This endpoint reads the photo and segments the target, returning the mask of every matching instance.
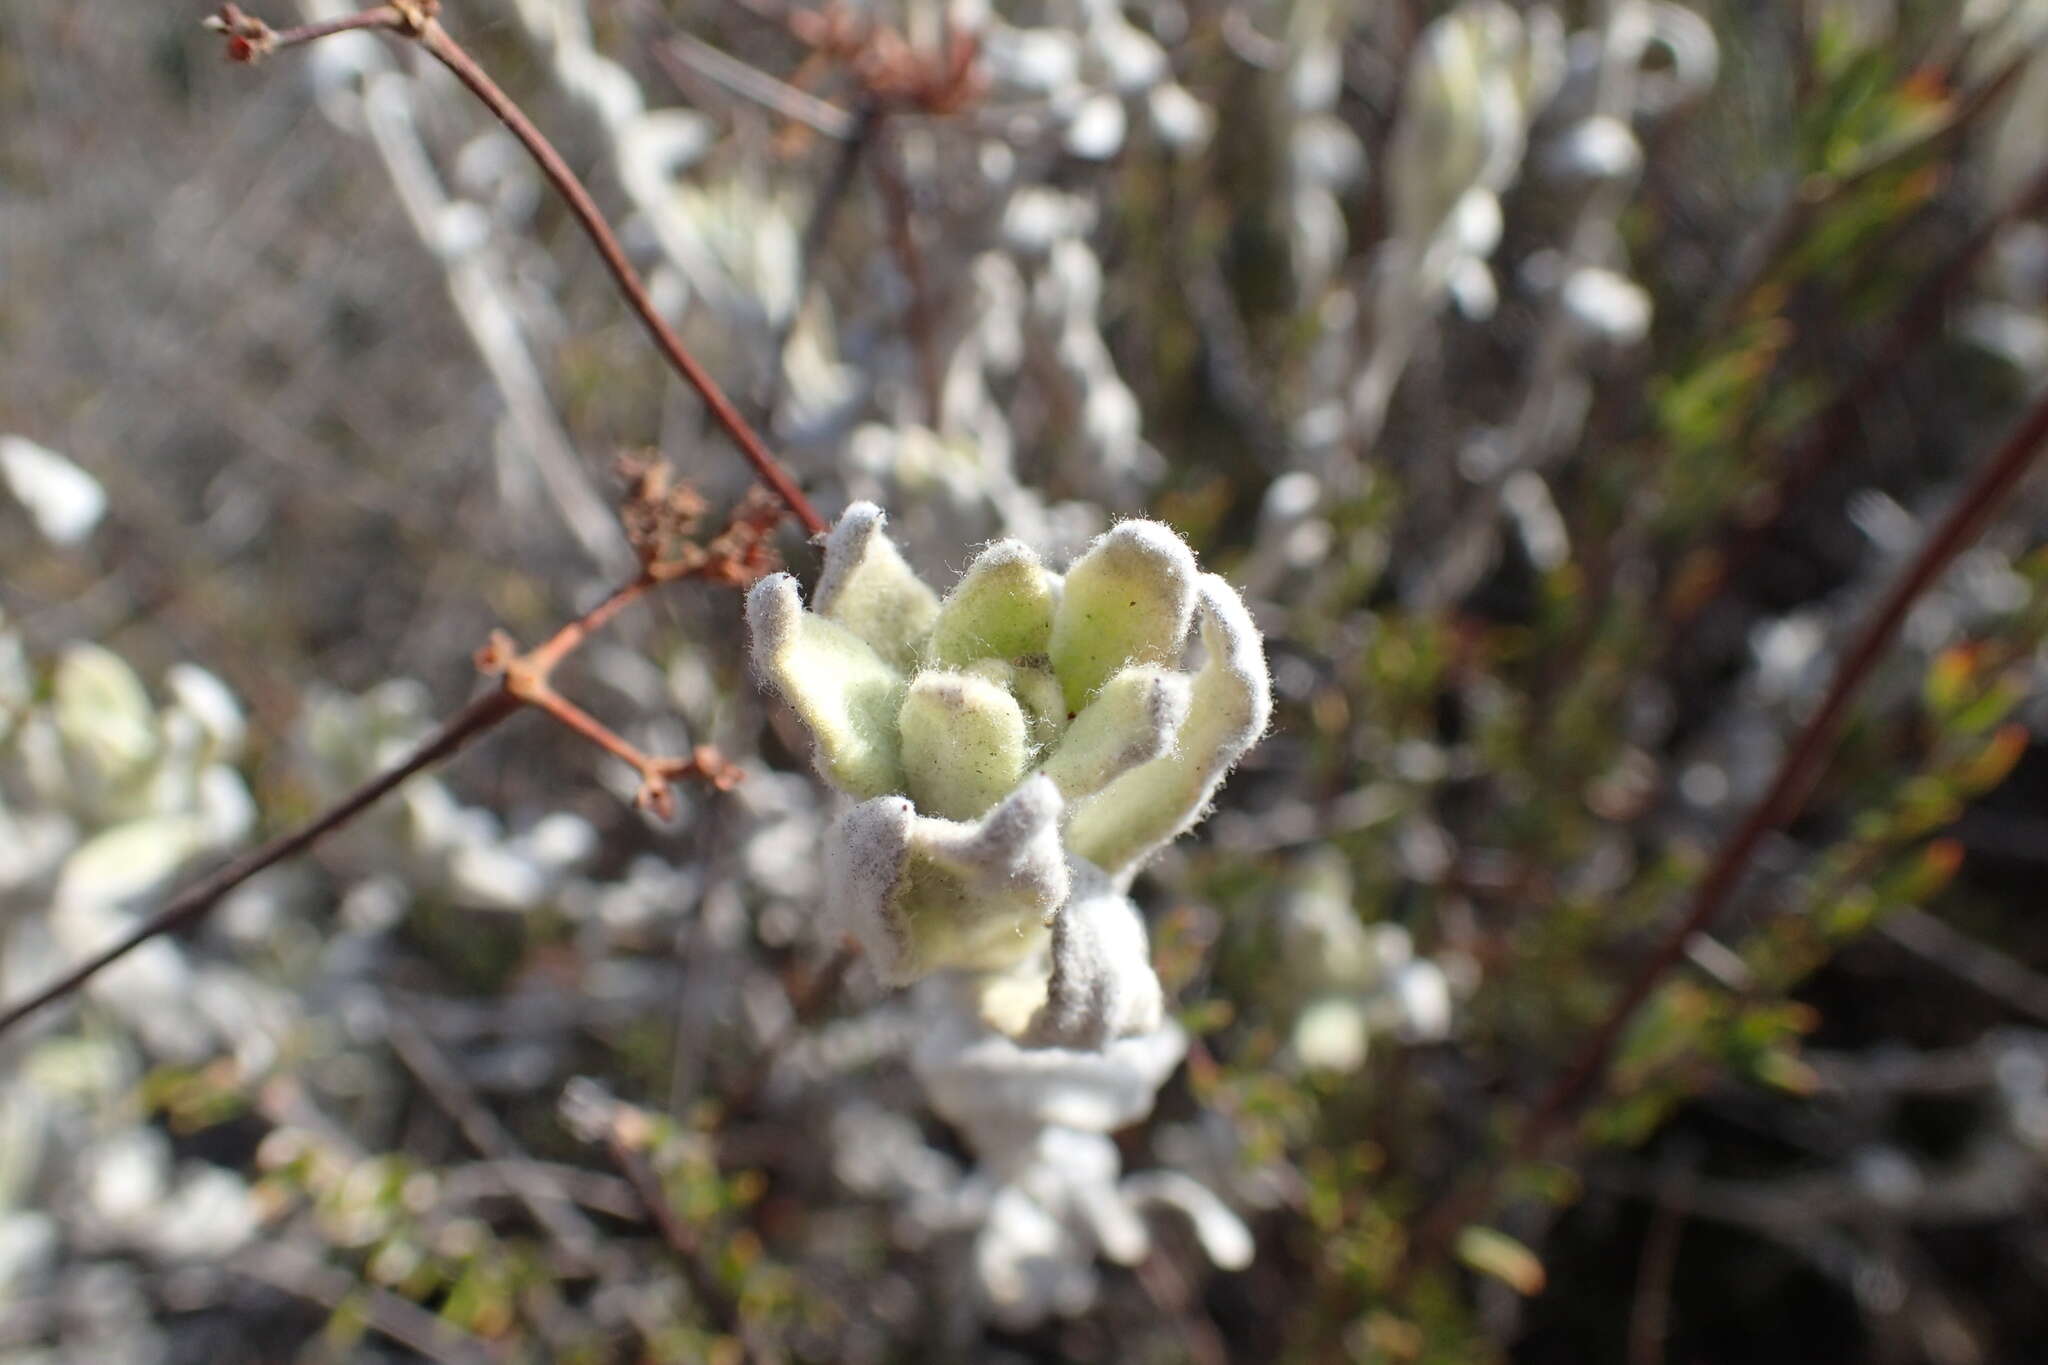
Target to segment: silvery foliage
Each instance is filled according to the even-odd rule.
[[[649,284],[661,309],[673,319],[700,308],[717,317],[721,326],[703,336],[721,368],[746,390],[760,385],[764,365],[777,368],[778,418],[787,438],[801,445],[836,427],[860,396],[858,372],[841,362],[829,302],[804,290],[801,236],[808,191],[797,185],[768,186],[744,169],[727,175],[689,175],[715,146],[716,128],[705,114],[682,107],[652,108],[632,72],[596,50],[584,0],[517,0],[514,11],[527,34],[545,54],[552,79],[597,123],[632,211],[626,229],[656,257]]]
[[[1501,194],[1520,172],[1531,123],[1558,88],[1565,72],[1562,23],[1550,6],[1535,6],[1525,17],[1498,0],[1471,0],[1426,27],[1418,42],[1386,158],[1389,239],[1376,264],[1371,316],[1376,339],[1349,397],[1352,420],[1368,441],[1377,436],[1396,383],[1420,340],[1424,324],[1448,298],[1470,317],[1491,316],[1498,289],[1487,261],[1501,238]]]
[[[840,462],[856,496],[888,500],[921,532],[957,527],[963,514],[981,529],[1072,550],[1100,527],[1099,513],[1083,501],[1050,505],[1016,475],[1015,451],[1023,441],[1061,453],[1064,481],[1111,506],[1131,506],[1165,467],[1142,437],[1137,404],[1101,333],[1102,279],[1091,199],[1048,183],[1060,155],[1103,162],[1119,154],[1137,124],[1179,156],[1201,149],[1214,115],[1175,79],[1164,48],[1110,0],[1073,0],[1020,27],[975,5],[954,6],[948,21],[978,34],[991,84],[989,111],[965,132],[903,116],[894,122],[887,155],[900,155],[913,182],[972,168],[962,194],[977,219],[948,224],[947,251],[968,245],[972,287],[953,320],[939,319],[940,393],[922,396],[905,377],[918,369],[901,324],[906,288],[891,262],[877,261],[875,287],[857,290],[843,318],[813,280],[801,246],[821,182],[813,165],[770,174],[755,157],[719,158],[713,121],[691,108],[653,108],[629,69],[596,51],[584,0],[519,0],[513,11],[555,82],[600,132],[629,211],[622,219],[629,246],[647,259],[651,294],[738,393],[773,395],[775,434],[792,453]],[[539,194],[533,172],[503,130],[486,127],[454,158],[452,195],[418,132],[419,112],[450,93],[432,70],[409,75],[366,35],[346,35],[309,51],[322,106],[341,126],[371,133],[421,236],[448,270],[450,289],[509,409],[501,434],[501,473],[527,506],[558,505],[592,558],[615,570],[616,542],[573,457],[531,355],[561,329],[556,280],[523,231]],[[301,0],[308,17],[332,17],[340,0]],[[826,139],[853,136],[850,119]],[[548,497],[533,497],[534,470]]]
[[[1095,1254],[1131,1264],[1150,1244],[1138,1208],[1157,1201],[1186,1209],[1211,1253],[1230,1266],[1249,1257],[1250,1239],[1212,1194],[1169,1174],[1121,1179],[1111,1132],[1145,1117],[1186,1042],[1165,1012],[1142,918],[1126,892],[1144,861],[1201,817],[1222,777],[1266,727],[1271,697],[1260,637],[1232,588],[1198,568],[1180,537],[1156,522],[1126,521],[1098,538],[1062,576],[1015,540],[988,545],[943,599],[908,568],[873,504],[854,504],[831,532],[809,609],[789,575],[767,578],[750,593],[747,612],[757,667],[811,732],[819,772],[843,799],[828,842],[827,912],[889,984],[916,984],[913,1064],[935,1109],[960,1130],[983,1163],[973,1182],[952,1192],[976,1226],[976,1277],[996,1316],[1014,1324],[1081,1309],[1093,1298]]]
[[[1305,305],[1321,298],[1345,258],[1349,242],[1340,196],[1360,183],[1366,170],[1364,145],[1335,111],[1343,87],[1343,61],[1338,22],[1346,16],[1329,6],[1304,4],[1292,9],[1280,80],[1278,120],[1285,129],[1286,145],[1281,193],[1285,195],[1297,298]]]
[[[1353,454],[1376,443],[1397,387],[1447,305],[1473,320],[1491,317],[1503,287],[1491,262],[1504,228],[1502,196],[1530,169],[1584,196],[1568,240],[1532,254],[1518,281],[1548,303],[1551,320],[1538,354],[1553,357],[1505,435],[1480,432],[1468,443],[1477,477],[1498,482],[1534,459],[1512,448],[1563,449],[1583,419],[1582,380],[1572,362],[1589,340],[1624,345],[1641,339],[1650,321],[1647,296],[1619,258],[1618,217],[1642,165],[1637,126],[1695,97],[1713,81],[1719,55],[1710,28],[1683,6],[1651,0],[1609,6],[1602,27],[1567,36],[1554,6],[1511,7],[1498,0],[1468,0],[1426,26],[1414,47],[1384,162],[1368,168],[1354,138],[1333,115],[1341,79],[1331,25],[1341,16],[1315,5],[1292,6],[1278,52],[1275,112],[1285,137],[1287,171],[1282,179],[1299,301],[1318,321],[1303,394],[1289,431],[1294,468],[1319,480],[1315,500],[1290,485],[1275,507],[1277,536],[1314,536],[1313,511],[1323,484],[1365,478]],[[1346,251],[1341,203],[1369,174],[1378,179],[1390,221],[1363,287],[1337,269]],[[1253,581],[1264,584],[1279,568],[1269,561],[1254,565]]]
[[[0,434],[0,481],[23,507],[45,539],[57,545],[71,545],[89,535],[105,513],[106,499],[103,488],[91,475],[64,456],[20,435]]]
[[[362,946],[389,928],[413,899],[424,894],[475,907],[528,911],[555,897],[574,904],[582,885],[570,870],[590,854],[595,832],[577,817],[550,815],[509,836],[492,813],[461,804],[435,777],[408,783],[395,810],[359,823],[349,836],[365,865],[381,869],[338,895],[339,931],[326,942],[311,926],[305,881],[273,876],[253,881],[223,904],[210,933],[274,965],[299,962],[306,992],[167,936],[152,940],[89,982],[71,1013],[44,1016],[11,1045],[12,1081],[0,1096],[0,1299],[64,1303],[51,1332],[67,1358],[154,1361],[168,1349],[147,1279],[208,1266],[256,1247],[267,1210],[243,1174],[200,1159],[178,1159],[165,1132],[143,1121],[137,1090],[156,1068],[224,1067],[251,1089],[321,1053],[327,1026],[308,1011],[325,982],[362,994]],[[128,933],[201,863],[243,849],[256,831],[257,809],[241,772],[249,731],[241,702],[221,679],[189,662],[170,665],[154,689],[122,657],[102,645],[74,641],[35,661],[12,625],[0,616],[0,998],[17,999]],[[428,728],[423,688],[395,681],[360,699],[324,693],[308,703],[295,736],[302,776],[331,795],[386,765]],[[9,436],[6,481],[53,545],[67,548],[88,536],[105,499],[92,476],[50,451]]]
[[[127,1257],[161,1268],[226,1255],[255,1235],[259,1211],[242,1176],[203,1161],[175,1162],[163,1134],[132,1126],[132,1089],[151,1062],[193,1063],[227,1052],[239,1066],[261,1071],[275,1064],[294,1011],[288,997],[238,969],[196,962],[180,945],[159,938],[92,982],[86,996],[107,1026],[74,1033],[43,1028],[13,1044],[11,1082],[0,1096],[0,1297],[27,1296],[49,1288],[64,1262],[94,1287],[93,1308],[68,1322],[64,1344],[80,1358],[151,1359],[161,1344]],[[0,994],[13,999],[134,927],[139,904],[197,860],[238,846],[254,824],[254,803],[235,767],[246,732],[241,709],[224,683],[189,663],[165,671],[161,702],[121,658],[96,644],[65,646],[40,680],[16,631],[0,617],[0,963]],[[5,446],[7,481],[53,544],[69,544],[88,535],[105,500],[90,475],[40,447],[10,436]]]
[[[510,135],[495,127],[472,140],[454,160],[459,189],[452,193],[421,133],[449,105],[469,97],[444,79],[414,73],[369,33],[346,33],[308,47],[305,61],[317,103],[330,123],[373,144],[414,230],[443,270],[451,300],[506,408],[495,435],[498,478],[510,509],[528,517],[559,514],[593,564],[613,578],[631,569],[631,561],[615,531],[615,523],[573,447],[548,392],[531,333],[545,343],[562,324],[545,282],[549,272],[544,254],[522,232],[541,197],[538,173]],[[300,0],[308,19],[330,19],[351,11],[345,0]]]
[[[1508,520],[1534,563],[1546,569],[1564,561],[1569,548],[1542,470],[1578,447],[1592,403],[1594,360],[1644,341],[1652,320],[1651,295],[1629,276],[1619,221],[1639,178],[1643,156],[1633,128],[1705,92],[1718,70],[1718,47],[1710,29],[1692,11],[1658,0],[1634,0],[1611,7],[1603,28],[1574,33],[1565,47],[1566,63],[1546,115],[1560,128],[1533,159],[1553,180],[1579,192],[1579,208],[1563,241],[1525,257],[1519,272],[1523,284],[1543,301],[1543,321],[1520,400],[1504,424],[1486,424],[1464,435],[1457,472],[1476,487],[1433,565],[1419,577],[1409,596],[1419,607],[1438,608],[1473,588],[1493,555],[1499,521]]]
[[[1518,10],[1496,0],[1468,0],[1426,26],[1414,47],[1383,163],[1368,168],[1330,114],[1339,84],[1316,6],[1296,7],[1282,52],[1275,107],[1291,152],[1284,178],[1300,303],[1317,321],[1298,406],[1288,426],[1291,472],[1270,487],[1247,587],[1261,598],[1276,593],[1284,579],[1321,561],[1332,531],[1323,513],[1332,495],[1359,495],[1372,472],[1355,455],[1377,443],[1396,390],[1449,306],[1473,320],[1492,316],[1504,285],[1492,261],[1504,227],[1502,197],[1528,172],[1575,194],[1581,206],[1563,241],[1531,251],[1508,279],[1532,295],[1544,322],[1522,396],[1503,423],[1476,428],[1460,437],[1458,459],[1413,470],[1422,495],[1461,505],[1461,523],[1403,588],[1418,607],[1439,604],[1470,588],[1491,555],[1497,524],[1505,516],[1538,564],[1559,562],[1569,553],[1541,466],[1573,448],[1591,404],[1590,370],[1602,356],[1643,341],[1651,321],[1649,294],[1629,276],[1618,226],[1643,164],[1638,128],[1704,93],[1716,74],[1719,53],[1711,30],[1688,8],[1659,0],[1636,0],[1608,7],[1600,27],[1567,35],[1555,8],[1540,4]],[[1332,266],[1345,255],[1340,196],[1354,192],[1368,172],[1378,179],[1390,221],[1362,285]]]
[[[986,253],[973,265],[984,303],[974,355],[956,358],[949,374],[945,417],[982,437],[1012,438],[985,429],[1001,425],[1000,410],[986,395],[984,370],[1013,371],[1026,348],[1044,355],[1069,390],[1062,398],[1079,414],[1075,458],[1064,471],[1076,484],[1115,506],[1158,476],[1161,458],[1142,442],[1137,400],[1118,373],[1100,329],[1103,269],[1088,239],[1096,215],[1091,200],[1030,178],[1043,172],[1043,158],[1014,151],[1015,136],[1035,120],[1019,115],[1004,138],[985,140],[977,158],[990,190],[1001,199],[1000,250]],[[1075,0],[1047,8],[1042,25],[1020,28],[967,8],[960,17],[979,26],[989,73],[1000,98],[1023,99],[1070,156],[1105,162],[1125,149],[1133,113],[1177,157],[1203,149],[1213,129],[1213,113],[1174,79],[1168,56],[1159,41],[1130,22],[1118,0]]]
[[[1867,488],[1850,495],[1846,509],[1850,522],[1867,544],[1871,568],[1836,591],[1782,616],[1760,619],[1750,630],[1739,705],[1726,709],[1675,758],[1683,819],[1725,818],[1759,801],[1792,735],[1839,666],[1842,654],[1943,514],[1942,501],[1957,490],[1936,495],[1930,507],[1909,509],[1878,489]],[[1869,686],[1878,704],[1909,705],[1936,654],[1955,640],[1989,635],[2031,599],[2031,588],[2014,566],[2024,553],[2027,538],[2002,527],[1958,557],[1952,569],[1916,600],[1900,631],[1899,646],[1910,661],[1886,670]],[[2033,725],[2041,725],[2046,709],[2037,697],[2019,713]],[[1656,708],[1660,726],[1669,726],[1672,709],[1667,699]],[[1641,737],[1649,748],[1666,736],[1652,730]]]
[[[1350,395],[1351,416],[1365,440],[1375,438],[1396,385],[1421,339],[1425,323],[1447,299],[1469,318],[1490,317],[1500,290],[1489,263],[1503,226],[1501,196],[1521,174],[1538,120],[1556,101],[1561,128],[1543,158],[1551,175],[1588,186],[1587,204],[1548,279],[1568,315],[1590,334],[1624,342],[1640,338],[1648,324],[1647,297],[1620,269],[1615,221],[1642,162],[1633,122],[1658,116],[1702,92],[1714,78],[1719,54],[1710,29],[1692,11],[1660,0],[1628,0],[1609,7],[1604,27],[1566,37],[1555,9],[1541,4],[1519,14],[1498,0],[1469,0],[1425,29],[1411,66],[1385,167],[1392,239],[1375,267],[1374,345]]]
[[[1389,1035],[1404,1043],[1442,1042],[1451,1032],[1455,982],[1467,973],[1416,954],[1409,932],[1394,923],[1362,924],[1355,907],[1350,867],[1335,851],[1321,849],[1308,857],[1282,906],[1283,958],[1298,1006],[1290,1033],[1290,1051],[1295,1062],[1308,1069],[1351,1072],[1364,1065],[1373,1035]]]
[[[672,908],[676,886],[637,867],[601,887],[575,875],[596,837],[579,817],[549,814],[509,834],[492,812],[462,804],[436,778],[422,777],[404,787],[397,804],[354,825],[342,861],[376,869],[321,896],[307,877],[273,873],[250,883],[223,903],[202,946],[157,937],[88,983],[79,1008],[34,1022],[13,1054],[13,1081],[0,1096],[0,1299],[87,1302],[50,1328],[67,1358],[156,1361],[169,1347],[148,1282],[290,1241],[244,1174],[200,1159],[180,1159],[138,1104],[138,1090],[158,1068],[203,1068],[253,1092],[269,1077],[285,1077],[293,1094],[341,1047],[351,1052],[382,1040],[383,992],[375,983],[381,941],[418,899],[512,913],[554,904],[608,928],[645,922],[651,900]],[[0,995],[14,1000],[127,933],[203,860],[242,850],[255,832],[256,809],[239,771],[247,727],[239,701],[219,679],[189,663],[173,664],[153,690],[115,653],[92,643],[67,644],[43,671],[32,666],[15,634],[0,622]],[[293,737],[301,778],[326,795],[391,761],[425,729],[423,689],[397,681],[358,699],[328,693],[310,700]],[[616,982],[592,972],[592,1006],[602,1009]],[[479,1053],[471,1076],[480,1085],[502,1059]],[[223,944],[252,959],[250,967],[219,960]],[[334,927],[314,927],[329,904]]]
[[[976,35],[991,88],[986,112],[957,126],[899,113],[884,146],[865,155],[899,158],[914,185],[967,172],[958,189],[964,217],[948,223],[944,250],[966,254],[969,288],[952,318],[938,318],[933,339],[901,338],[907,286],[892,259],[875,262],[872,283],[836,308],[814,282],[802,246],[823,178],[810,163],[773,176],[757,157],[717,158],[711,121],[689,109],[649,109],[630,73],[594,50],[583,0],[521,0],[515,10],[561,88],[596,117],[630,202],[629,232],[656,257],[649,281],[660,307],[697,325],[696,338],[740,392],[774,394],[776,434],[797,454],[828,451],[858,496],[890,501],[920,530],[958,529],[959,518],[1039,544],[1078,548],[1101,523],[1086,503],[1049,505],[1016,475],[1015,450],[1025,441],[1061,452],[1065,481],[1112,506],[1130,505],[1164,468],[1141,434],[1136,397],[1119,374],[1101,329],[1102,268],[1089,239],[1096,219],[1090,197],[1048,184],[1060,156],[1107,162],[1140,126],[1178,156],[1200,150],[1214,117],[1174,76],[1165,49],[1111,0],[1079,0],[1049,7],[1027,27],[973,4],[950,6],[946,22]],[[938,394],[924,394],[910,381],[918,345],[935,347]],[[929,15],[882,8],[877,20],[903,23],[915,41],[934,42]],[[850,121],[823,129],[829,156],[854,130]],[[1060,428],[1042,434],[1018,415],[1027,408]]]

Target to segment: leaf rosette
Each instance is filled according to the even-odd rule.
[[[832,836],[834,906],[888,981],[899,985],[947,968],[997,974],[1052,953],[1051,998],[1019,1024],[1042,1041],[1102,1046],[1103,1017],[1058,1000],[1062,987],[1114,996],[1110,1038],[1157,1025],[1157,991],[1105,982],[1083,959],[1143,932],[1099,911],[1105,896],[1119,899],[1143,861],[1201,817],[1221,779],[1267,725],[1271,691],[1259,636],[1236,592],[1218,576],[1202,573],[1180,536],[1156,521],[1125,521],[1099,537],[1060,575],[1026,546],[1006,539],[986,546],[943,598],[916,575],[884,532],[884,514],[872,504],[854,503],[826,538],[822,573],[807,608],[793,577],[778,574],[756,585],[746,604],[756,665],[811,732],[820,775],[851,800]]]

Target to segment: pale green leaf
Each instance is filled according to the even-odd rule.
[[[763,580],[748,594],[747,611],[757,669],[778,688],[813,735],[820,773],[841,789],[861,799],[904,789],[896,721],[905,688],[904,678],[849,628],[804,610],[793,578],[779,573]]]
[[[813,597],[817,614],[845,626],[895,668],[906,673],[915,668],[919,654],[939,612],[938,596],[916,576],[884,533],[885,515],[871,503],[856,502],[847,509],[826,540],[823,568]]]
[[[1007,689],[984,678],[966,673],[928,671],[911,680],[898,720],[907,790],[920,812],[957,821],[981,815],[1022,780],[1030,758],[1027,718]]]
[[[1054,671],[1061,681],[1069,711],[1078,712],[1108,678],[1131,663],[1172,664],[1185,642],[1194,602],[1196,567],[1190,550],[1170,528],[1154,522],[1128,520],[1097,539],[1067,572],[1053,622],[1050,649]]]
[[[1049,651],[1055,602],[1054,579],[1030,549],[1015,541],[1002,541],[988,547],[978,556],[941,606],[926,649],[928,663],[938,667],[961,668],[978,659],[993,658],[1013,663],[1029,663],[1042,659]]]
[[[1124,772],[1169,751],[1188,712],[1191,691],[1187,676],[1152,666],[1127,667],[1105,683],[1094,699],[1079,713],[1042,767],[1070,803],[1096,791]]]
[[[1263,731],[1270,713],[1270,682],[1258,632],[1234,590],[1216,575],[1200,575],[1201,630],[1207,658],[1195,680],[1188,714],[1174,750],[1124,773],[1078,806],[1068,828],[1069,848],[1117,878],[1127,878],[1143,858],[1198,820],[1226,772]]]
[[[857,935],[884,981],[899,985],[943,969],[1000,970],[1038,953],[1046,939],[1045,919],[1066,899],[1070,874],[1059,840],[1060,799],[1050,781],[1033,776],[979,821],[959,822],[917,815],[908,799],[890,796],[867,801],[847,812],[835,828],[833,848],[838,864],[833,882],[835,900],[848,929]]]

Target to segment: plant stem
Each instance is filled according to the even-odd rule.
[[[1712,928],[1765,836],[1789,823],[1800,812],[1844,725],[1851,702],[1871,676],[1913,605],[1975,539],[2020,481],[2048,441],[2048,395],[2043,395],[1978,474],[1881,602],[1839,664],[1823,698],[1782,759],[1768,791],[1725,842],[1694,890],[1688,911],[1661,939],[1564,1071],[1524,1119],[1506,1161],[1489,1163],[1483,1174],[1447,1195],[1419,1220],[1401,1275],[1403,1281],[1447,1244],[1463,1224],[1488,1204],[1504,1170],[1545,1157],[1553,1141],[1595,1092],[1626,1029],[1669,972],[1683,959],[1689,941]]]
[[[228,4],[208,25],[229,35],[232,54],[242,61],[348,30],[379,29],[416,41],[464,84],[523,145],[590,239],[626,301],[668,363],[691,386],[758,475],[810,535],[821,535],[828,526],[793,478],[655,308],[608,221],[580,179],[520,107],[434,17],[439,0],[404,0],[334,20],[277,31]]]
[[[698,393],[720,427],[727,433],[756,472],[811,536],[824,533],[828,526],[789,474],[653,305],[640,276],[628,260],[611,227],[578,177],[520,108],[434,18],[430,17],[418,32],[417,41],[469,88],[525,147],[586,232],[626,300],[666,360]]]

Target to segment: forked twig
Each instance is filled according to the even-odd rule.
[[[680,493],[642,469],[634,497],[644,503],[653,479],[659,509],[628,524],[642,559],[642,575],[535,650],[523,655],[496,636],[478,661],[503,676],[500,687],[472,701],[405,757],[299,828],[242,855],[178,895],[121,939],[0,1013],[0,1033],[69,994],[146,942],[197,922],[224,896],[259,872],[312,846],[407,780],[453,754],[527,705],[535,707],[635,766],[642,776],[641,803],[662,811],[673,807],[672,781],[682,776],[703,776],[722,789],[733,784],[738,773],[714,751],[701,746],[686,759],[662,759],[643,754],[551,689],[552,669],[595,630],[655,585],[688,575],[743,585],[764,570],[768,560],[766,536],[777,517],[750,499],[710,545],[677,551],[671,543],[690,518],[678,515]],[[608,223],[578,178],[529,119],[437,22],[438,0],[397,0],[338,19],[278,30],[228,2],[206,24],[226,37],[230,59],[248,63],[289,48],[347,31],[382,30],[416,40],[464,83],[525,146],[589,235],[622,292],[666,359],[689,382],[780,503],[812,534],[823,533],[826,524],[785,470],[656,310]]]
[[[701,547],[679,539],[692,523],[694,495],[668,486],[666,473],[635,466],[635,487],[625,506],[628,534],[642,560],[642,574],[532,650],[521,654],[501,632],[478,653],[478,667],[501,678],[499,687],[476,698],[396,764],[376,775],[304,825],[239,857],[178,895],[124,937],[24,999],[0,1011],[0,1033],[80,987],[144,943],[197,922],[224,896],[266,868],[308,849],[327,834],[344,825],[408,779],[439,763],[525,707],[532,706],[637,767],[643,784],[636,802],[661,814],[673,812],[673,780],[700,775],[723,791],[736,783],[740,772],[714,750],[701,745],[685,760],[645,755],[552,690],[552,671],[596,631],[654,586],[688,576],[742,587],[772,566],[766,537],[781,513],[756,496],[742,502],[719,535]],[[648,508],[650,489],[657,508]]]

